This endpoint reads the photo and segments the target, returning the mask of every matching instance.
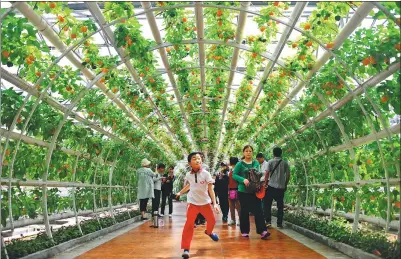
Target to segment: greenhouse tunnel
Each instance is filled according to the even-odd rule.
[[[150,198],[145,221],[140,211],[137,171],[146,159],[150,161],[150,170],[157,176],[157,165],[173,166],[175,178],[172,193],[176,194],[184,187],[191,170],[187,158],[192,151],[203,153],[202,172],[207,170],[214,179],[221,177],[221,162],[228,163],[231,157],[243,158],[245,145],[253,146],[253,159],[262,152],[266,161],[274,159],[273,148],[281,147],[283,160],[288,161],[290,176],[284,198],[284,228],[276,225],[277,207],[273,202],[270,237],[263,241],[255,232],[256,215],[249,214],[251,228],[248,239],[241,235],[239,224],[228,224],[221,213],[215,213],[216,223],[214,230],[221,238],[217,243],[209,239],[203,224],[195,225],[190,258],[400,258],[400,88],[400,2],[77,2],[7,2],[1,1],[0,179],[1,258],[182,258],[181,236],[187,217],[187,194],[174,198],[172,215],[153,216]]]

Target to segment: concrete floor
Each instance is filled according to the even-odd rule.
[[[191,245],[191,258],[289,258],[317,258],[344,259],[350,257],[306,237],[290,229],[279,230],[275,228],[270,230],[271,234],[268,240],[261,240],[255,232],[255,225],[251,222],[251,231],[249,239],[240,237],[239,227],[228,226],[222,223],[221,214],[216,216],[215,232],[219,234],[220,238],[219,242],[213,242],[203,233],[206,226],[200,226],[194,230],[194,238]],[[174,203],[174,211],[172,220],[165,216],[165,226],[156,229],[150,227],[151,221],[139,222],[66,251],[52,258],[70,259],[75,257],[84,258],[181,258],[182,251],[180,248],[182,229],[186,219],[186,203]]]

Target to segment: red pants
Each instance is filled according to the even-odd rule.
[[[189,250],[190,246],[193,236],[195,220],[198,214],[199,213],[200,213],[205,217],[206,221],[206,233],[211,234],[213,230],[214,226],[216,222],[213,211],[212,206],[209,204],[199,206],[193,204],[189,204],[187,208],[187,219],[183,230],[182,237],[181,248],[184,249]]]

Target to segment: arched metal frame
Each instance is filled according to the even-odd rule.
[[[221,8],[234,9],[234,10],[237,8],[231,7],[224,7],[216,5],[217,6],[209,5],[205,5],[201,4],[202,7],[212,7]],[[54,147],[53,138],[54,139],[58,138],[56,137],[58,136],[53,136],[52,142],[52,146],[53,146],[51,149],[55,148]],[[349,139],[346,141],[348,142],[347,145],[351,145]],[[158,8],[153,8],[152,11],[157,11]],[[248,11],[246,12],[251,13],[252,13],[256,15],[258,15],[258,14]],[[181,8],[178,6],[174,6],[172,8]],[[51,157],[51,155],[52,151],[49,150],[50,156]],[[386,128],[388,135],[389,136],[391,135],[388,133],[388,129]],[[389,180],[388,177],[388,175],[386,175],[387,181]],[[170,8],[159,8],[161,9],[170,9]],[[339,126],[340,130],[341,128],[341,124],[337,126]],[[324,100],[324,97],[321,96],[322,100]],[[371,102],[373,106],[376,105],[372,102]],[[390,17],[394,20],[394,16]],[[277,19],[271,18],[273,19],[271,20],[279,20]],[[365,88],[362,90],[366,91],[367,90]],[[188,5],[192,7],[195,5]],[[387,13],[385,14],[389,16],[389,13]],[[378,111],[377,107],[374,109]],[[13,5],[14,8],[14,5],[18,5],[15,3]],[[338,124],[337,120],[339,121],[337,117],[336,123],[337,122]],[[118,20],[121,20],[125,18],[122,18]],[[288,25],[280,21],[283,24]],[[382,120],[384,121],[382,117],[380,116]],[[368,94],[365,92],[366,96]],[[49,162],[51,160],[49,160],[50,158],[48,158]],[[399,173],[399,168],[398,170],[398,175]],[[61,124],[60,131],[62,126]],[[78,161],[78,156],[77,159],[76,161]],[[358,200],[357,198],[357,202],[358,204]],[[310,37],[310,38],[314,39],[311,37]],[[83,42],[82,40],[81,44]],[[354,170],[355,172],[355,167]],[[145,11],[144,13],[146,13]],[[42,76],[44,76],[43,74]],[[384,9],[385,11],[385,8]],[[327,49],[326,50],[327,52]],[[376,140],[377,142],[377,139]],[[111,183],[111,180],[110,181]]]
[[[35,26],[39,26],[38,23],[45,28],[43,29],[39,28],[42,34],[48,28],[50,35],[46,35],[49,37],[54,37],[56,38],[51,38],[57,41],[56,48],[60,49],[63,57],[66,56],[71,59],[72,50],[81,45],[88,39],[98,32],[102,31],[102,28],[95,31],[82,38],[75,43],[68,47],[58,38],[53,35],[54,31],[48,25],[48,24],[43,22],[43,18],[35,14],[35,12],[25,3],[20,3],[16,8],[25,16],[34,15],[35,21],[30,20]],[[130,113],[130,109],[124,105],[120,100],[116,105],[128,114],[130,118],[137,122],[138,124],[147,135],[152,138],[153,141],[158,142],[154,136],[141,124],[140,120]],[[75,56],[73,56],[71,61],[77,68],[81,69],[88,78],[91,79],[95,76],[91,72],[82,66],[81,62],[77,60]],[[110,90],[106,88],[102,85],[97,82],[100,78],[94,83],[109,97],[114,98],[114,94],[110,93]],[[169,148],[163,147],[168,153],[172,154]],[[121,65],[123,63],[119,63],[115,68]],[[42,73],[43,78],[47,73]],[[110,24],[104,27],[112,26]],[[164,146],[163,144],[160,145]]]
[[[117,48],[115,44],[114,38],[114,34],[109,27],[104,29],[104,24],[107,24],[103,15],[100,9],[96,3],[91,3],[90,1],[87,5],[89,10],[95,18],[108,39],[111,43],[114,48],[117,52],[121,60],[124,60],[124,56],[122,48]],[[162,115],[159,109],[152,99],[147,99],[150,103],[155,109],[158,116],[165,125],[167,129],[172,135],[173,139],[177,142],[178,146],[183,150],[184,148],[181,142],[177,138],[175,134],[172,134],[172,130],[169,124],[166,119]],[[134,67],[132,65],[129,60],[128,61],[124,61],[124,63],[135,82],[137,82],[138,86],[148,95],[148,91],[147,89],[139,78],[140,78]]]
[[[346,69],[349,70],[347,65],[334,54],[333,51],[340,48],[344,40],[354,31],[361,20],[368,15],[370,10],[373,9],[373,5],[370,3],[364,3],[357,10],[354,15],[334,41],[335,45],[333,50],[329,49],[313,36],[308,33],[304,34],[311,39],[316,42],[325,50],[325,54],[320,58],[312,68],[312,70],[308,73],[306,81],[302,81],[293,89],[289,95],[290,97],[285,98],[281,103],[279,107],[274,113],[269,116],[269,120],[272,120],[289,102],[299,91],[309,83],[309,81],[314,74],[316,72],[324,65],[331,56],[339,60]],[[294,26],[294,30],[298,30],[300,29]],[[264,128],[265,124],[260,128]],[[239,130],[238,128],[237,134]],[[358,14],[358,16],[355,15]]]

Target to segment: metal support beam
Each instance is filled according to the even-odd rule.
[[[203,42],[202,41],[204,38],[204,32],[203,13],[202,2],[195,2],[195,12],[197,32],[197,41],[199,48],[199,57],[200,73],[201,81],[202,103],[202,110],[204,114],[203,119],[204,121],[206,118],[205,114],[206,112],[205,87],[206,83],[205,62],[205,47]],[[203,129],[204,133],[204,138],[207,138],[207,127],[205,122],[204,125]],[[205,156],[207,156],[207,150],[202,150]],[[205,160],[207,160],[207,157],[205,157]]]
[[[168,60],[166,50],[160,47],[159,52],[167,74],[171,83],[171,87],[173,88],[175,96],[179,105],[180,110],[183,116],[184,122],[187,129],[192,147],[195,148],[196,144],[194,141],[194,138],[190,129],[187,115],[184,107],[181,102],[181,97],[177,87],[175,79],[170,67]],[[146,17],[151,29],[154,38],[157,44],[162,44],[162,41],[159,29],[156,22],[156,19],[153,12],[147,12]],[[140,2],[145,11],[150,10],[151,8],[151,2]]]

